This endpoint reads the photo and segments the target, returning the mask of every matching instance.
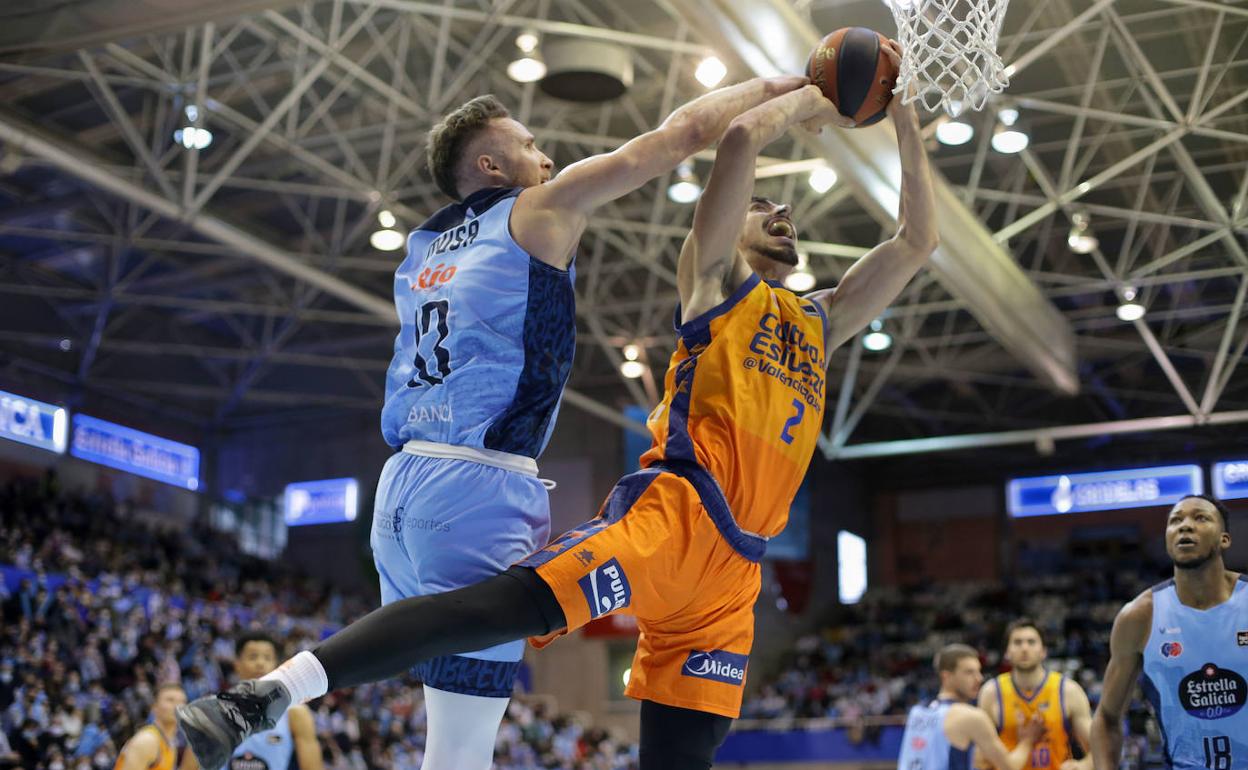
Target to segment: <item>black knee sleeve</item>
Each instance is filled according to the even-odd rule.
[[[458,654],[550,632],[567,624],[551,589],[530,568],[514,567],[500,575],[455,591],[400,600],[374,611],[326,640],[313,650],[325,670],[331,690],[389,678],[431,658]]]
[[[716,751],[726,738],[733,719],[715,714],[670,706],[643,700],[641,708],[640,770],[710,770]]]

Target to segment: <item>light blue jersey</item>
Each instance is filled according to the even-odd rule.
[[[950,743],[945,732],[945,722],[950,708],[955,702],[951,700],[935,700],[925,705],[915,705],[910,711],[906,722],[897,770],[970,770],[970,747],[964,750],[955,749]]]
[[[1179,600],[1173,579],[1152,588],[1153,612],[1150,636],[1143,654],[1142,687],[1159,721],[1169,768],[1205,768],[1209,770],[1242,770],[1248,767],[1248,663],[1248,577],[1241,575],[1228,601],[1204,611],[1187,606]]]
[[[294,749],[293,737],[290,729],[288,713],[283,712],[274,729],[250,736],[235,750],[228,765],[228,770],[286,770],[290,767]]]
[[[395,303],[401,325],[387,379],[381,427],[386,442],[396,448],[412,440],[498,451],[534,458],[542,452],[554,427],[564,385],[571,370],[575,343],[573,272],[556,269],[527,254],[512,238],[508,220],[521,188],[486,188],[442,209],[408,236],[406,258],[395,273]]]

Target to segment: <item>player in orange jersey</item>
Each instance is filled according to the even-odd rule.
[[[140,728],[124,745],[115,764],[114,770],[174,770],[177,761],[175,709],[186,703],[186,694],[179,683],[164,683],[156,689],[152,711],[153,721]],[[197,766],[188,753],[181,765],[181,770],[191,770]]]
[[[1003,743],[1012,750],[1017,744],[1019,727],[1034,716],[1042,719],[1046,728],[1043,737],[1036,742],[1025,770],[1091,770],[1090,737],[1092,715],[1087,695],[1079,684],[1058,672],[1049,670],[1043,665],[1047,654],[1042,632],[1032,619],[1020,618],[1009,625],[1006,632],[1004,657],[1011,664],[1011,670],[985,682],[979,692],[978,705],[993,718]],[[1082,749],[1083,759],[1075,760],[1072,748],[1072,738]]]
[[[897,99],[891,105],[903,166],[899,232],[851,266],[839,287],[799,297],[779,284],[796,264],[796,231],[788,206],[752,196],[756,159],[762,148],[796,123],[846,124],[816,87],[807,86],[766,102],[736,118],[724,134],[678,266],[678,345],[665,379],[665,399],[647,420],[654,444],[642,457],[642,470],[619,480],[596,517],[496,578],[450,593],[402,600],[376,611],[260,680],[194,703],[179,713],[195,752],[210,770],[225,750],[253,731],[267,729],[286,707],[334,689],[392,676],[425,658],[531,636],[537,647],[612,611],[635,614],[641,633],[627,694],[641,700],[641,770],[705,770],[739,711],[753,633],[753,606],[760,589],[760,566],[767,539],[784,528],[790,503],[811,459],[822,424],[827,356],[883,310],[924,263],[937,243],[932,188],[916,114]],[[899,49],[891,43],[887,54],[898,63]]]

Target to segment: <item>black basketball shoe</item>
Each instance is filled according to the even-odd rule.
[[[291,697],[283,685],[273,680],[248,680],[218,695],[203,697],[177,709],[177,721],[187,737],[190,747],[203,770],[217,770],[224,767],[237,747],[252,734],[273,729],[277,720],[291,703]]]

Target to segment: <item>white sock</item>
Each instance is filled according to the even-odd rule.
[[[426,745],[421,770],[491,770],[497,733],[509,699],[469,695],[444,691],[425,685],[424,690],[427,719]]]
[[[325,694],[328,690],[328,679],[322,665],[311,651],[302,651],[265,676],[261,677],[261,681],[275,680],[281,683],[291,695],[291,705],[301,704]]]

